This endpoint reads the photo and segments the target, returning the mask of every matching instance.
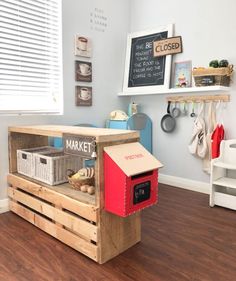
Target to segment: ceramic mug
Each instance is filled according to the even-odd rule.
[[[87,49],[87,45],[88,41],[87,38],[83,37],[78,37],[77,46],[78,49],[82,51],[86,51]]]
[[[90,93],[88,88],[84,87],[80,89],[80,92],[79,97],[84,100],[86,100],[90,98]]]
[[[85,63],[80,63],[79,66],[80,73],[83,75],[87,75],[90,73],[90,69],[91,70],[89,65]]]

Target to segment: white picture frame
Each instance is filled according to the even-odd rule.
[[[157,93],[162,90],[170,88],[171,66],[171,62],[172,56],[168,55],[163,57],[153,57],[153,42],[159,39],[165,39],[173,36],[173,24],[168,24],[168,25],[157,27],[159,28],[138,32],[128,34],[127,42],[126,55],[124,76],[123,91],[124,94],[137,93],[142,93],[146,94],[153,93]],[[158,72],[159,68],[162,68],[161,71]]]

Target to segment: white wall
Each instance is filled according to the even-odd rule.
[[[6,190],[7,185],[6,180],[6,176],[8,172],[8,126],[39,124],[48,124],[52,123],[61,124],[92,123],[98,126],[104,126],[105,120],[111,110],[118,108],[125,108],[125,103],[127,99],[122,100],[117,97],[116,93],[121,91],[122,86],[124,62],[123,58],[125,51],[127,30],[129,26],[129,3],[125,0],[91,0],[87,1],[79,0],[63,0],[63,43],[64,75],[64,116],[0,116],[0,145],[1,149],[0,158],[0,200],[7,197]],[[76,58],[73,53],[74,43],[74,34],[80,33],[91,38],[94,50],[91,60],[93,64],[93,81],[91,84],[93,87],[93,107],[75,107],[75,85],[77,84],[74,79],[74,62]],[[103,9],[107,20],[108,26],[104,33],[90,29],[90,14],[96,8]]]
[[[209,61],[213,59],[227,59],[236,66],[236,32],[236,21],[235,17],[236,3],[234,0],[222,1],[205,0],[193,1],[184,0],[180,2],[169,0],[164,1],[156,0],[131,0],[131,32],[140,31],[153,28],[171,23],[175,23],[175,35],[181,35],[183,40],[183,53],[174,56],[175,61],[192,60],[193,66],[207,66]],[[166,104],[164,95],[159,96],[148,96],[134,97],[131,99],[140,104],[143,111],[152,117],[153,123],[153,133],[154,155],[166,166],[160,172],[167,175],[185,178],[198,181],[208,182],[210,177],[201,171],[202,165],[200,160],[190,155],[187,148],[191,135],[193,119],[189,117],[180,117],[177,121],[177,130],[170,134],[163,133],[160,127],[160,122],[162,117],[166,111]],[[236,130],[235,121],[236,115],[235,82],[234,84],[231,93],[231,101],[228,105],[224,115],[224,122],[227,138],[236,138]]]

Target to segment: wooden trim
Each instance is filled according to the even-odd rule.
[[[202,102],[219,101],[228,102],[230,101],[230,95],[199,95],[197,96],[170,96],[166,98],[167,101],[172,102],[185,102],[190,103],[188,102],[193,102],[197,103]]]
[[[90,220],[94,222],[97,222],[97,217],[98,209],[94,206],[81,202],[64,195],[52,190],[30,181],[14,175],[10,173],[7,177],[7,179],[8,183],[15,187],[17,187],[31,194],[49,202],[56,205],[68,210],[88,220]]]
[[[15,213],[42,230],[52,236],[69,246],[82,253],[92,259],[96,261],[97,261],[97,246],[93,244],[88,242],[72,233],[58,226],[37,214],[30,210],[10,200],[10,210]]]

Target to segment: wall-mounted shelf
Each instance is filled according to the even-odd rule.
[[[132,93],[122,92],[118,93],[118,96],[129,96],[154,95],[169,94],[188,93],[193,93],[212,92],[222,92],[229,91],[230,89],[230,87],[218,86],[206,86],[204,87],[197,87],[179,88],[173,88],[161,90],[160,92],[149,93],[148,91],[147,93],[139,92]]]

